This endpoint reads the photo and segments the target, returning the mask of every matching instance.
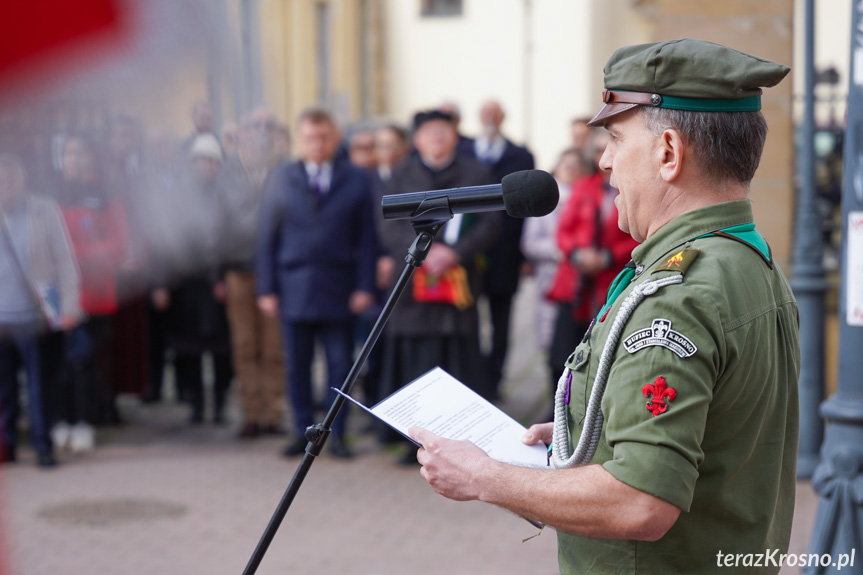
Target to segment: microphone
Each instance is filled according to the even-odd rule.
[[[423,203],[432,200],[445,199],[451,214],[459,214],[506,210],[507,214],[514,218],[537,217],[545,216],[554,210],[559,200],[559,191],[558,184],[550,174],[541,170],[525,170],[506,175],[499,184],[410,193],[387,195],[382,198],[383,218],[390,220],[410,218],[414,217]]]

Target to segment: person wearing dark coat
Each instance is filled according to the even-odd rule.
[[[502,379],[508,346],[512,301],[518,287],[521,266],[525,259],[520,249],[520,244],[524,219],[511,217],[502,212],[499,216],[503,222],[499,240],[486,253],[488,267],[484,276],[482,292],[488,300],[492,330],[491,348],[487,356],[489,383],[492,398],[500,398],[499,386]],[[495,183],[499,183],[505,176],[518,171],[535,169],[534,157],[530,151],[513,143],[501,134],[501,125],[505,117],[504,111],[498,102],[492,100],[483,104],[480,112],[483,134],[475,140],[474,149],[476,157],[490,168]]]
[[[471,296],[475,297],[479,288],[479,268],[476,258],[497,239],[500,220],[496,214],[467,214],[454,218],[440,231],[422,267],[414,273],[413,287],[406,290],[396,306],[388,324],[383,376],[384,394],[393,391],[438,365],[482,395],[488,395],[478,340],[478,313],[473,301],[425,301],[420,274],[427,278],[426,284],[462,270]],[[447,113],[434,111],[418,113],[414,120],[414,144],[418,152],[394,169],[386,193],[391,194],[489,184],[492,178],[487,168],[471,158],[456,153],[456,132]],[[401,262],[416,235],[408,220],[379,222],[381,241],[391,256]],[[415,463],[414,452],[409,452],[400,461]]]
[[[301,455],[307,443],[303,436],[306,427],[314,423],[314,402],[312,398],[311,364],[316,341],[320,341],[326,353],[328,387],[340,388],[351,367],[354,316],[367,310],[374,301],[376,243],[370,179],[366,173],[336,156],[340,133],[329,111],[310,109],[301,114],[298,123],[299,162],[281,165],[274,170],[267,185],[259,246],[256,262],[258,303],[265,313],[280,316],[286,355],[290,399],[294,410],[297,438],[284,449],[284,456]],[[334,423],[329,443],[331,453],[336,457],[349,458],[351,454],[344,442],[346,410],[342,410]],[[335,393],[328,390],[328,402],[334,399]]]
[[[226,291],[219,269],[225,219],[229,216],[220,200],[217,179],[223,156],[218,142],[212,134],[200,134],[194,141],[189,152],[187,171],[181,177],[170,207],[184,215],[181,226],[166,213],[162,216],[163,226],[152,231],[162,233],[166,240],[165,249],[160,252],[160,265],[153,271],[163,279],[160,287],[150,294],[154,309],[168,312],[165,317],[166,345],[175,351],[174,367],[178,389],[187,392],[191,408],[190,423],[203,423],[205,407],[202,360],[206,351],[211,354],[213,362],[213,399],[212,422],[219,424],[224,423],[226,395],[233,376],[229,327],[225,304]]]

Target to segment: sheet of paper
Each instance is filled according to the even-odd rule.
[[[471,441],[495,459],[521,466],[547,468],[547,450],[542,444],[529,446],[522,443],[521,438],[526,430],[523,426],[442,369],[438,367],[405,386],[370,409],[373,414],[406,436],[409,427],[418,426],[445,438]]]

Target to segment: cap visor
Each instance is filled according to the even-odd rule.
[[[620,114],[639,105],[634,103],[609,103],[604,105],[602,109],[598,112],[594,118],[587,123],[587,126],[592,127],[602,126],[605,121],[610,117]]]

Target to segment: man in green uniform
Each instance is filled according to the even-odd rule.
[[[483,500],[557,528],[561,573],[711,573],[746,568],[746,572],[775,573],[788,546],[794,502],[798,421],[797,386],[800,358],[796,304],[784,275],[774,263],[768,245],[755,228],[748,193],[766,136],[766,124],[760,110],[760,88],[778,84],[790,69],[706,41],[680,40],[620,48],[605,65],[605,105],[590,124],[605,126],[613,137],[600,163],[618,190],[619,225],[641,243],[609,291],[608,301],[566,364],[556,395],[555,422],[532,426],[523,441],[553,443],[553,471],[521,468],[494,461],[471,443],[446,440],[416,427],[410,432],[425,447],[418,452],[423,476],[437,492],[454,500]]]

